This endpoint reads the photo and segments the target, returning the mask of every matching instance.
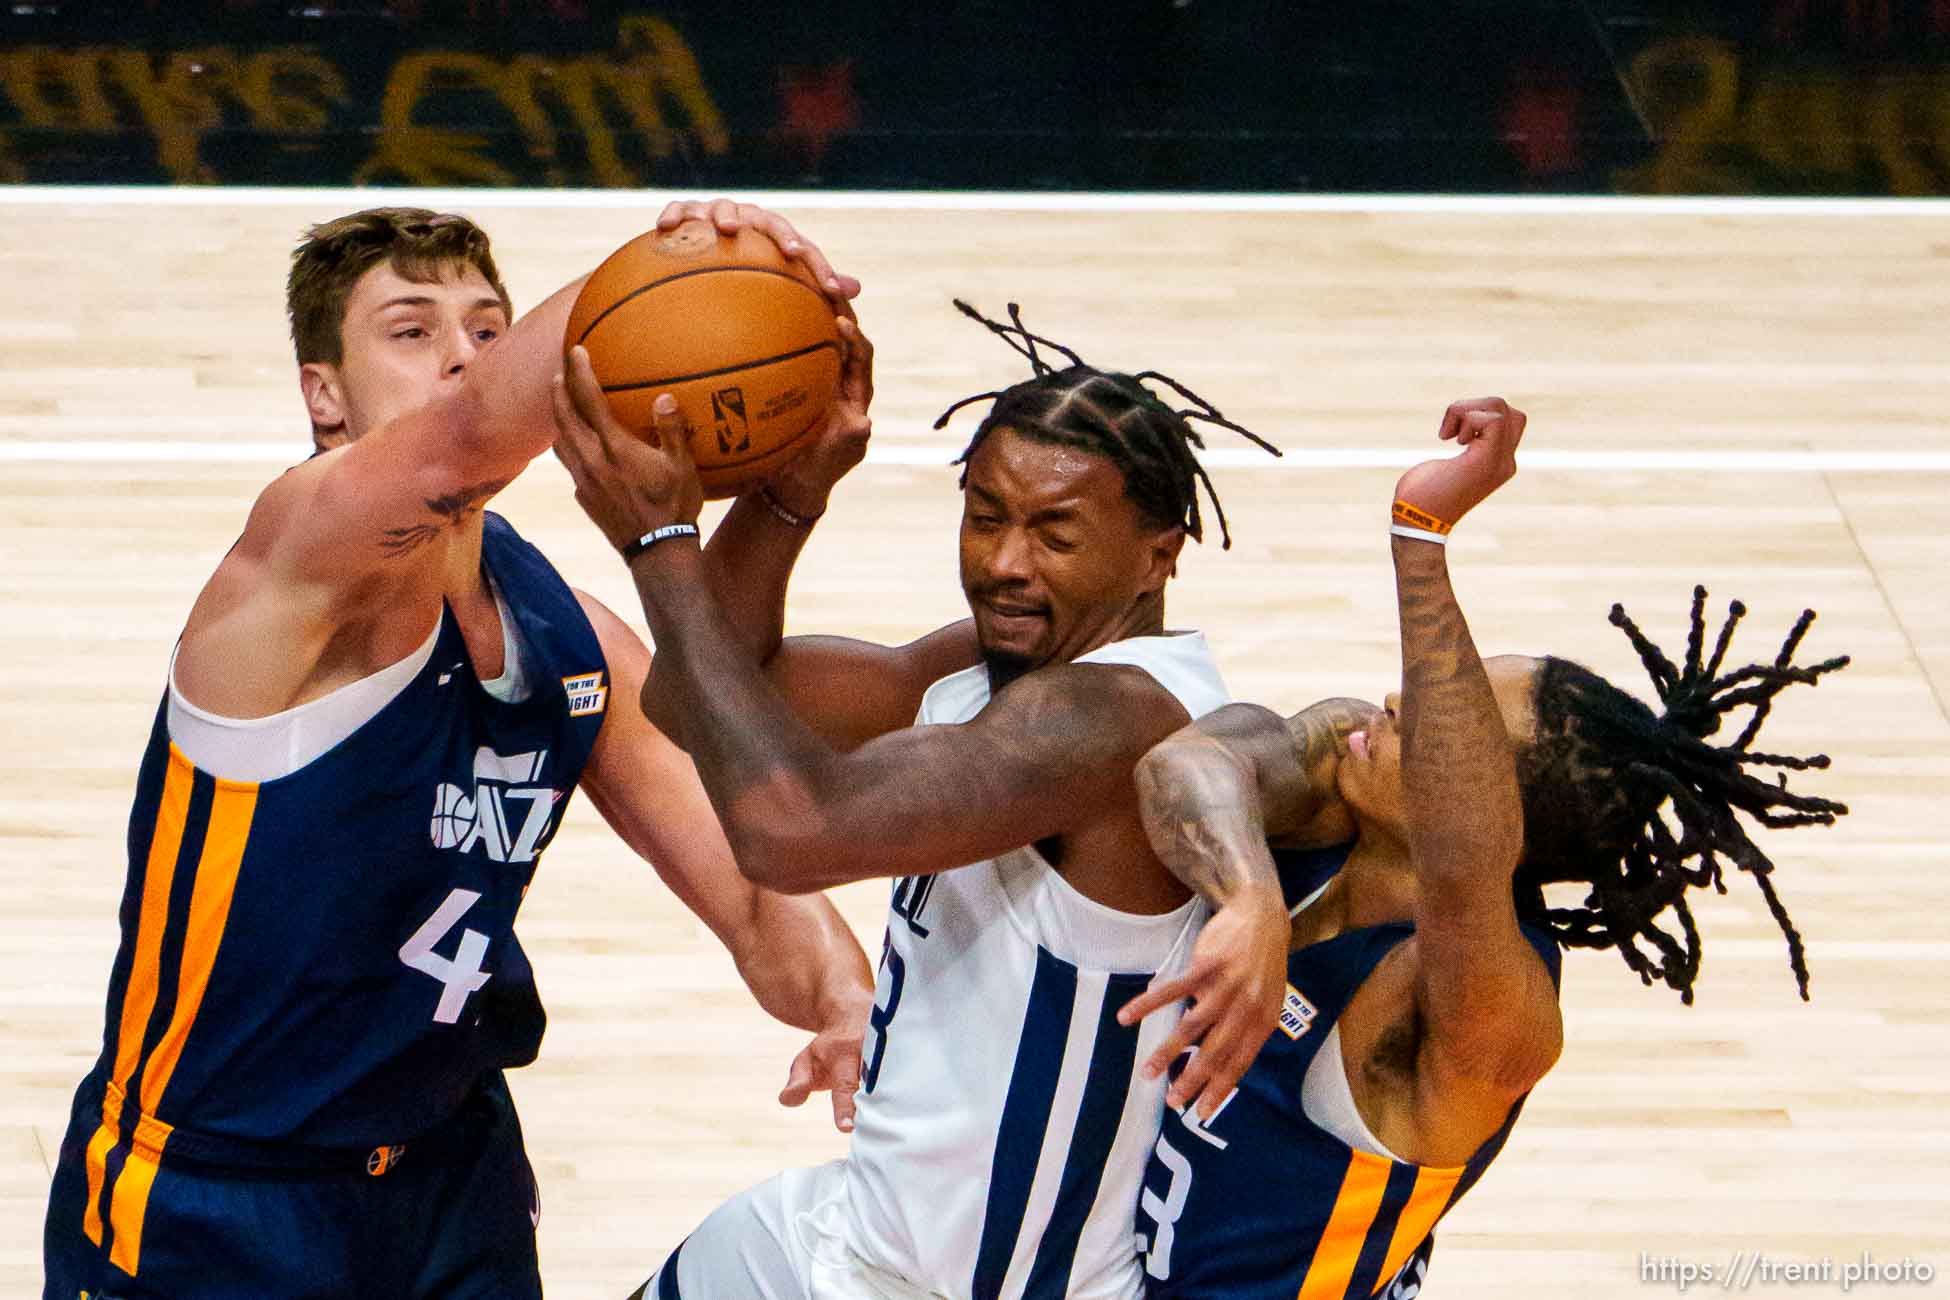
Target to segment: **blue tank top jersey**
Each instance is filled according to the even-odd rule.
[[[1224,1297],[1228,1300],[1348,1300],[1394,1294],[1413,1296],[1431,1250],[1434,1224],[1471,1188],[1502,1148],[1523,1104],[1514,1104],[1504,1124],[1462,1167],[1422,1167],[1355,1150],[1311,1120],[1302,1108],[1303,1083],[1316,1052],[1353,995],[1388,952],[1414,932],[1411,924],[1397,923],[1347,931],[1290,954],[1286,1003],[1279,1026],[1219,1113],[1202,1125],[1193,1108],[1167,1112],[1140,1194],[1138,1227],[1145,1255],[1147,1295],[1154,1300]],[[1525,924],[1523,932],[1558,981],[1561,954],[1546,931]]]
[[[1351,849],[1350,843],[1324,848],[1285,848],[1269,846],[1281,885],[1285,903],[1290,911],[1304,902],[1333,877],[1344,863]]]
[[[292,774],[255,784],[212,778],[173,748],[160,710],[139,776],[129,830],[129,872],[120,914],[121,944],[111,972],[103,1052],[84,1087],[102,1095],[103,1124],[90,1147],[91,1165],[127,1138],[152,1165],[170,1150],[193,1160],[241,1143],[360,1149],[407,1140],[454,1114],[487,1072],[533,1059],[545,1023],[530,968],[512,929],[517,909],[597,738],[607,702],[606,665],[595,633],[563,579],[502,518],[486,515],[482,561],[516,620],[531,697],[509,705],[482,689],[451,611],[445,608],[433,655],[412,682],[346,740]]]

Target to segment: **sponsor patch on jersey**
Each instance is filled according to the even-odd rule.
[[[568,701],[568,713],[570,717],[590,716],[603,713],[606,707],[608,688],[603,683],[603,672],[599,672],[563,677],[563,682]]]
[[[1301,994],[1289,984],[1286,989],[1285,999],[1279,1018],[1279,1028],[1291,1039],[1297,1040],[1309,1029],[1317,1014],[1316,1008]]]

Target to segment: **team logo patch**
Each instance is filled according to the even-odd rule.
[[[595,715],[603,713],[606,707],[608,688],[603,683],[603,672],[599,672],[563,677],[563,684],[567,695],[569,716],[576,717]]]
[[[1315,1007],[1292,986],[1288,984],[1283,1005],[1279,1018],[1279,1028],[1291,1039],[1297,1040],[1309,1029],[1317,1014]]]

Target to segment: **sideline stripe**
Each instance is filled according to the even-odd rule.
[[[1941,218],[1950,213],[1950,201],[1934,199],[1570,195],[1560,196],[1110,192],[732,190],[716,192],[722,196],[787,210],[988,211],[1248,213],[1258,212],[1439,213],[1494,215],[1654,215],[1910,217]],[[142,186],[22,186],[0,186],[0,205],[22,207],[76,205],[359,208],[385,203],[474,210],[520,208],[638,209],[648,222],[666,200],[717,197],[695,190],[643,189],[471,189]]]
[[[1519,460],[1524,469],[1578,472],[1659,471],[1778,473],[1827,473],[1950,472],[1950,451],[1803,451],[1573,450],[1539,449],[1523,451]],[[308,441],[297,435],[283,442],[158,439],[154,441],[88,439],[20,441],[0,441],[0,463],[98,463],[295,464],[309,453]],[[1287,471],[1317,469],[1407,468],[1441,454],[1433,443],[1429,448],[1288,448],[1279,460],[1258,451],[1222,448],[1200,453],[1207,467]],[[884,443],[870,447],[866,463],[892,466],[947,467],[964,445],[959,443]]]

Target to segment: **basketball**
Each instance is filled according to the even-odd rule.
[[[677,397],[707,498],[734,496],[788,462],[822,427],[837,390],[841,356],[833,306],[806,269],[788,260],[766,236],[747,228],[727,237],[701,219],[667,231],[651,231],[625,244],[599,266],[579,293],[565,335],[565,348],[583,345],[616,417],[631,429],[649,430],[654,398],[666,390]]]

